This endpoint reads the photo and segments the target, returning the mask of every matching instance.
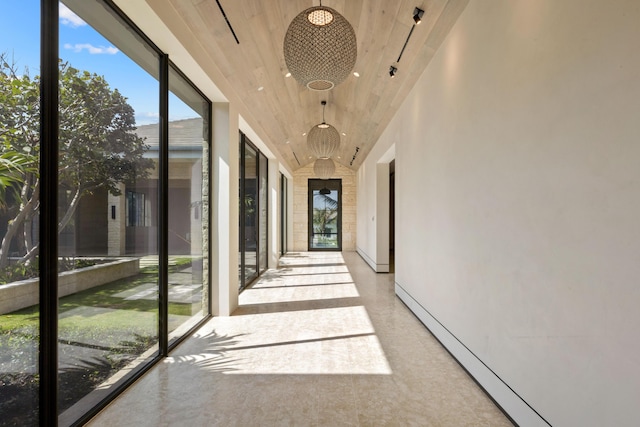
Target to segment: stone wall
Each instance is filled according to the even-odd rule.
[[[139,273],[139,258],[121,258],[105,264],[99,264],[60,273],[58,277],[58,296],[61,297],[79,292],[93,287],[98,286],[120,279],[133,276]],[[0,285],[0,315],[35,305],[39,303],[39,279],[35,278],[2,285]]]
[[[316,177],[313,170],[313,163],[297,170],[293,175],[293,247],[289,250],[298,251],[308,251],[308,180]],[[342,251],[355,251],[356,247],[356,176],[355,172],[348,168],[336,163],[336,170],[331,179],[342,179]]]

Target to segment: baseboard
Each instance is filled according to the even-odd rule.
[[[357,252],[366,263],[377,273],[389,273],[390,269],[389,264],[378,264],[373,261],[363,250],[358,247],[356,250]]]
[[[460,341],[405,290],[396,281],[395,286],[395,293],[459,363],[475,380],[513,422],[520,426],[527,427],[550,427],[549,423],[529,405],[508,385],[486,365],[469,349]]]

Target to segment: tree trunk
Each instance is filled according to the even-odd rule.
[[[81,198],[81,191],[80,187],[77,187],[75,193],[71,202],[65,214],[58,224],[58,233],[61,233],[68,224],[75,212]]]
[[[27,181],[23,186],[21,193],[21,198],[22,202],[16,216],[8,222],[7,230],[0,246],[0,268],[5,268],[8,264],[8,256],[11,243],[16,234],[19,230],[24,221],[31,213],[39,198],[39,192],[40,184],[37,180],[31,196],[28,200],[27,197],[31,186]],[[23,200],[27,199],[26,204]]]

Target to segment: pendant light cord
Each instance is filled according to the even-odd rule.
[[[326,101],[321,101],[321,102],[323,106],[323,111],[322,115],[323,119],[322,123],[324,124],[326,123],[325,120],[325,115]]]

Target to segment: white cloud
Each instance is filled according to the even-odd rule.
[[[94,46],[87,43],[75,44],[65,43],[64,48],[68,50],[72,50],[77,53],[81,52],[84,50],[88,51],[88,53],[93,54],[106,54],[113,55],[119,52],[119,50],[112,46],[107,47],[103,46]]]
[[[60,3],[59,6],[59,11],[60,19],[63,25],[66,25],[74,28],[86,25],[88,24],[78,16],[67,7]]]
[[[159,121],[159,113],[155,112],[143,112],[141,113],[135,113],[136,125],[139,126],[154,124],[157,124]]]

